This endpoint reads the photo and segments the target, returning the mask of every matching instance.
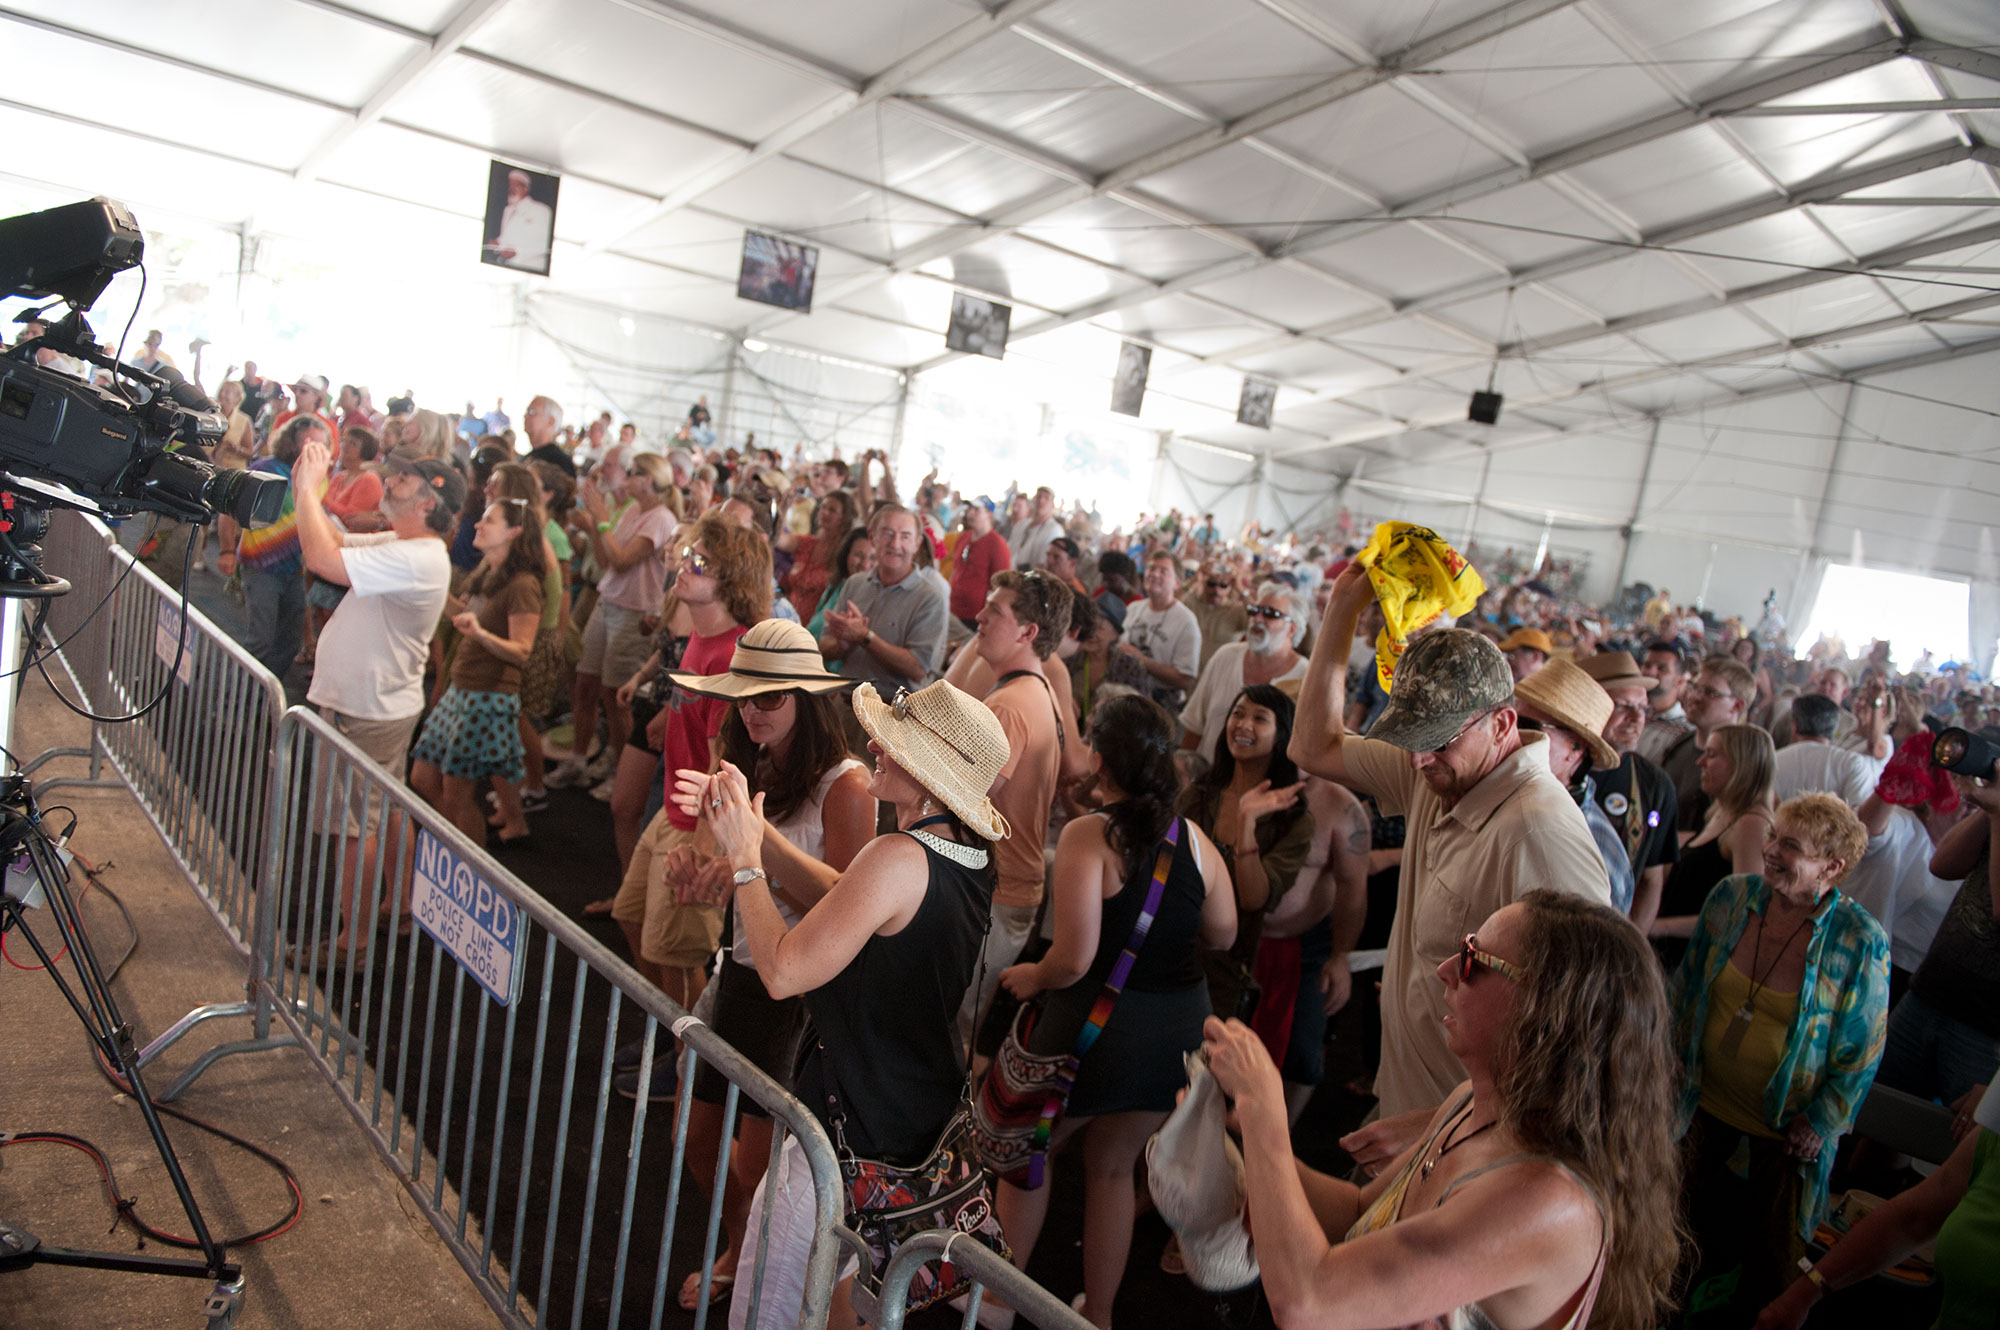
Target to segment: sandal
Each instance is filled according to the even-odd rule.
[[[1185,1275],[1186,1271],[1184,1256],[1177,1235],[1171,1235],[1162,1250],[1158,1265],[1162,1272],[1172,1275]]]
[[[678,1301],[683,1311],[694,1311],[698,1309],[701,1277],[698,1270],[688,1275],[681,1288]],[[709,1305],[713,1306],[722,1302],[730,1296],[735,1280],[734,1274],[712,1273],[710,1279]]]

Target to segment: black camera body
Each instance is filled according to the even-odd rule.
[[[46,330],[0,355],[0,479],[29,505],[60,504],[122,517],[145,511],[200,524],[223,512],[246,526],[267,525],[281,512],[288,484],[279,476],[215,468],[206,461],[201,447],[225,433],[225,422],[201,391],[170,368],[153,375],[117,361],[99,347],[83,315],[117,273],[143,258],[144,240],[128,210],[102,198],[0,221],[0,296],[61,297],[71,312],[54,322],[33,313],[20,321],[43,323]],[[113,387],[105,388],[36,362],[44,350],[99,366],[114,375]],[[83,504],[36,481],[62,486],[89,501]]]

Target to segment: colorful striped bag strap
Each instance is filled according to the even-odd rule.
[[[1043,1186],[1049,1144],[1056,1122],[1064,1109],[1082,1061],[1108,1021],[1161,906],[1184,820],[1177,817],[1170,825],[1157,859],[1148,892],[1128,943],[1116,959],[1070,1052],[1057,1074],[1052,1092],[1046,1099],[1033,1135],[1028,1169],[1029,1190]]]

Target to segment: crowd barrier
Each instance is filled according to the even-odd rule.
[[[797,1313],[779,1312],[782,1324],[823,1325],[832,1296],[842,1207],[837,1165],[825,1131],[795,1098],[498,864],[459,830],[309,710],[284,711],[281,684],[200,612],[129,554],[101,522],[68,512],[53,514],[43,564],[73,588],[51,604],[37,645],[54,650],[82,707],[107,718],[139,711],[165,686],[161,705],[131,722],[93,721],[88,748],[47,750],[27,770],[64,756],[89,759],[90,775],[45,777],[37,787],[123,782],[247,962],[244,999],[197,1008],[141,1051],[146,1066],[203,1021],[247,1016],[252,1037],[211,1048],[156,1099],[175,1099],[221,1057],[296,1045],[317,1066],[497,1314],[512,1327],[661,1325],[686,1271],[702,1275],[696,1330],[710,1321],[707,1293],[722,1235],[720,1181],[728,1173],[742,1095],[760,1105],[774,1123],[770,1161],[796,1136],[812,1179],[815,1221]],[[705,1063],[725,1080],[720,1147],[702,1225],[680,1219],[693,1096],[681,1093],[668,1130],[611,1090],[613,1051],[628,1038],[676,1059],[683,1087]],[[762,1260],[736,1284],[756,1320],[765,1285]],[[326,944],[356,909],[358,945],[333,953]]]
[[[494,1308],[513,1325],[624,1325],[628,1303],[649,1308],[642,1325],[658,1326],[680,1282],[669,1273],[699,1270],[705,1292],[721,1236],[721,1193],[742,1094],[757,1102],[774,1121],[770,1167],[789,1135],[798,1137],[812,1174],[816,1214],[798,1325],[823,1325],[832,1292],[842,1202],[836,1162],[825,1131],[798,1100],[489,857],[485,851],[311,711],[291,710],[280,727],[270,849],[253,959],[253,1000],[290,1028]],[[679,1084],[690,1087],[699,1062],[726,1078],[720,1151],[698,1247],[677,1226],[693,1095],[680,1093],[670,1134],[650,1129],[646,1098],[629,1104],[611,1090],[613,1053],[623,1041],[642,1039],[647,1060],[671,1033],[680,1039]],[[762,1264],[740,1278],[734,1297],[762,1299]],[[592,1292],[591,1266],[609,1255],[611,1283]],[[344,915],[358,920],[347,948],[330,947]],[[649,1288],[631,1288],[633,1266],[650,1274]],[[708,1322],[705,1296],[694,1325]]]
[[[26,766],[29,772],[58,757],[88,758],[89,777],[53,776],[36,787],[125,783],[247,963],[245,1000],[198,1007],[140,1052],[144,1067],[204,1021],[247,1016],[253,1037],[211,1048],[156,1099],[175,1099],[221,1057],[297,1046],[316,1065],[496,1313],[512,1327],[662,1325],[683,1271],[699,1270],[702,1293],[693,1326],[703,1330],[741,1095],[748,1094],[774,1122],[768,1169],[795,1135],[811,1172],[816,1216],[796,1325],[824,1325],[845,1237],[838,1165],[825,1131],[797,1099],[539,896],[309,709],[285,710],[281,683],[196,608],[121,547],[108,527],[80,513],[52,514],[44,566],[73,586],[51,604],[38,645],[52,647],[84,707],[107,718],[137,712],[166,687],[161,705],[131,722],[93,721],[88,749],[51,748]],[[614,1051],[636,1038],[648,1062],[676,1036],[681,1087],[706,1063],[726,1080],[719,1153],[699,1240],[680,1223],[693,1095],[678,1094],[670,1132],[650,1131],[647,1098],[628,1104],[611,1090]],[[1088,1321],[987,1249],[968,1242],[948,1255],[979,1283],[964,1324],[973,1326],[980,1289],[993,1287],[1044,1330],[1088,1330]],[[908,1242],[892,1265],[876,1323],[901,1330],[908,1278],[952,1243],[941,1231]],[[753,1326],[760,1324],[763,1259],[736,1286]],[[347,947],[331,946],[343,919],[356,919]],[[593,1263],[610,1259],[611,1281],[591,1282]],[[633,1288],[634,1269],[650,1272],[649,1288]]]
[[[54,511],[43,545],[45,569],[70,581],[72,590],[51,603],[41,636],[53,645],[84,707],[102,717],[129,716],[167,690],[159,706],[129,722],[92,721],[89,750],[58,750],[41,756],[31,767],[56,756],[88,756],[94,782],[107,759],[158,829],[166,845],[239,950],[249,952],[272,778],[271,762],[285,700],[280,681],[192,605],[183,612],[180,595],[118,544],[109,528],[82,513]],[[37,785],[43,790],[85,782],[57,777]]]
[[[909,1282],[929,1263],[948,1263],[975,1282],[962,1318],[963,1330],[974,1330],[981,1301],[988,1289],[998,1292],[1021,1317],[1043,1330],[1096,1330],[1090,1321],[997,1253],[953,1230],[932,1230],[918,1234],[901,1245],[885,1271],[875,1330],[903,1330]]]

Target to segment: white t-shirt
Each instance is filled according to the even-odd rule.
[[[1170,665],[1184,674],[1195,675],[1199,667],[1201,636],[1198,621],[1186,604],[1176,600],[1164,611],[1153,610],[1150,600],[1142,600],[1128,609],[1123,640],[1132,644],[1147,658]],[[1155,681],[1155,687],[1172,691],[1169,685]]]
[[[430,537],[402,539],[391,533],[344,535],[341,557],[351,585],[319,637],[308,701],[362,720],[395,720],[416,717],[424,706],[422,681],[429,648],[448,594],[451,569],[446,542]]]
[[[1840,885],[1840,891],[1868,910],[1890,938],[1893,965],[1913,971],[1926,951],[1960,884],[1946,883],[1929,875],[1928,866],[1934,847],[1920,820],[1907,807],[1891,806],[1889,824],[1883,835],[1869,839],[1866,853]]]
[[[1804,793],[1823,792],[1835,794],[1856,809],[1872,794],[1883,765],[1880,761],[1838,748],[1829,743],[1805,741],[1788,745],[1777,753],[1775,767],[1775,791],[1780,803]]]
[[[1207,762],[1214,763],[1219,739],[1236,696],[1244,687],[1244,664],[1249,650],[1248,643],[1229,643],[1217,649],[1192,690],[1179,718],[1183,728],[1201,735],[1196,751]],[[1304,677],[1310,662],[1302,655],[1290,670],[1270,681]]]

